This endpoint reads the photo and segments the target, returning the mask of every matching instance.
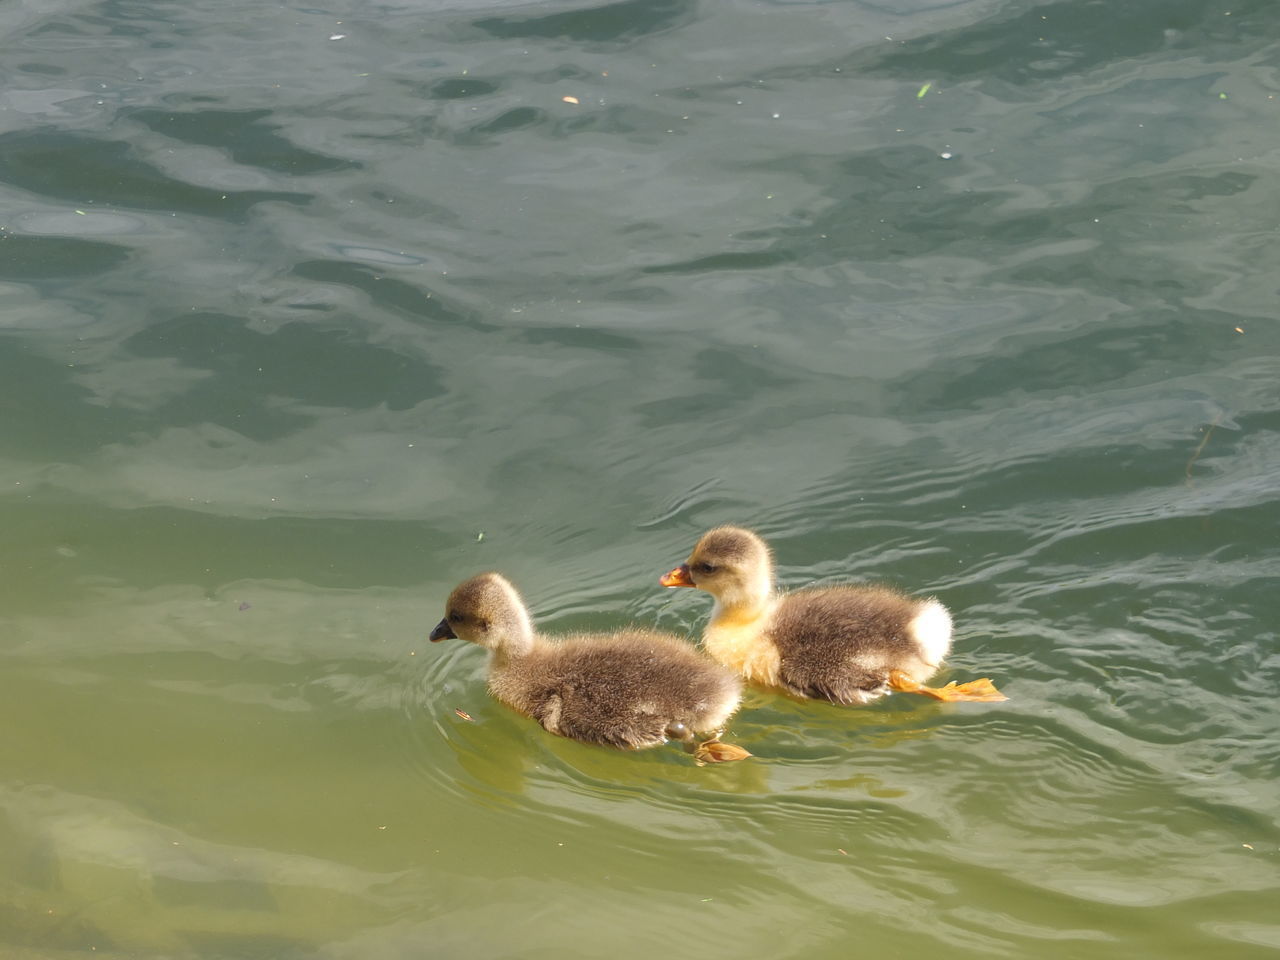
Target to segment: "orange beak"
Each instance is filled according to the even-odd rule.
[[[681,564],[660,578],[660,585],[667,587],[696,587],[695,583],[691,580],[689,568],[687,564]]]

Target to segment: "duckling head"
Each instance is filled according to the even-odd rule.
[[[445,616],[431,632],[429,639],[433,642],[451,638],[458,638],[504,655],[520,655],[530,651],[534,644],[534,633],[529,615],[522,599],[510,582],[496,572],[478,574],[458,585],[448,597]]]
[[[684,586],[700,588],[712,594],[719,609],[752,613],[764,606],[773,590],[773,563],[770,551],[764,540],[752,531],[740,527],[724,526],[710,530],[700,539],[686,562],[662,577],[660,583],[668,587]]]

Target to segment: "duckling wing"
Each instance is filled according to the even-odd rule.
[[[887,692],[890,672],[916,657],[918,647],[907,630],[918,609],[918,601],[882,587],[839,587],[795,592],[782,597],[769,627],[769,638],[779,651],[779,681],[788,691],[799,696],[824,699],[839,703],[866,702]]]

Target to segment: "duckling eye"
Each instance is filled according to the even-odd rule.
[[[715,565],[703,562],[699,562],[694,564],[692,568],[694,572],[701,574],[709,574],[713,573],[718,569]]]
[[[463,619],[457,611],[451,610],[446,614],[447,620],[453,622],[457,622]]]

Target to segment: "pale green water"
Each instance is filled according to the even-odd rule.
[[[0,956],[35,958],[793,957],[1263,957],[1280,950],[1280,710],[1280,334],[1277,311],[1280,138],[1280,13],[1273,0],[947,3],[364,4],[335,7],[11,0],[0,16]],[[941,705],[902,695],[858,711],[752,694],[730,733],[755,759],[699,769],[675,748],[628,756],[555,739],[488,700],[479,650],[424,641],[455,581],[496,566],[522,587],[546,629],[603,628],[634,620],[696,633],[707,598],[655,584],[709,524],[753,524],[773,540],[786,585],[870,577],[939,595],[960,628],[950,677],[992,676],[1013,699],[1002,705]]]

